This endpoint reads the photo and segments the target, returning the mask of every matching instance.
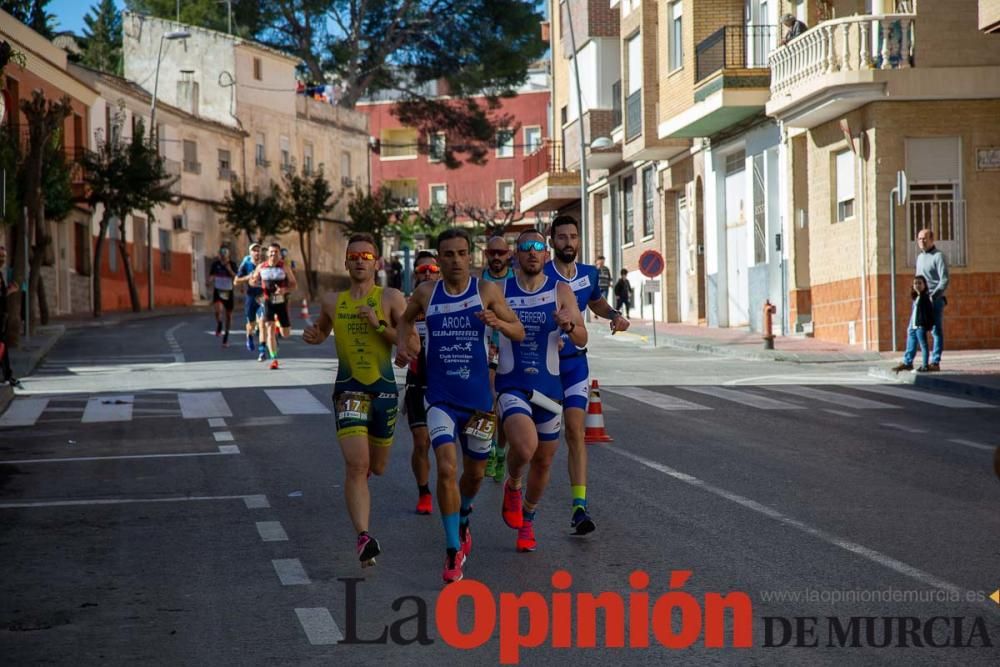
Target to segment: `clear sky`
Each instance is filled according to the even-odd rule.
[[[96,0],[53,0],[47,5],[47,10],[56,17],[56,31],[69,30],[81,35],[84,27],[83,17],[91,12],[91,7],[97,4]],[[116,0],[116,5],[120,8],[124,8],[124,0]]]

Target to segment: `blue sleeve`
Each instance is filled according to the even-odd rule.
[[[250,273],[248,269],[246,260],[244,259],[237,270],[237,277],[244,277]]]

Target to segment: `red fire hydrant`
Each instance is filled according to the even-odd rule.
[[[774,350],[774,339],[772,323],[772,316],[776,311],[776,307],[767,300],[763,307],[764,349],[769,350]]]

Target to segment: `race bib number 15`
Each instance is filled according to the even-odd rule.
[[[467,435],[480,440],[491,440],[496,432],[497,421],[496,414],[477,411],[469,420],[465,426],[464,433]]]

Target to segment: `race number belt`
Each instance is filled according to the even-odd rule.
[[[371,406],[371,396],[363,392],[345,392],[338,395],[336,406],[338,419],[367,421]]]
[[[281,304],[285,302],[285,294],[274,294],[271,298],[272,303],[277,304]]]
[[[497,422],[496,415],[491,412],[483,412],[477,410],[470,418],[466,424],[463,431],[466,435],[482,440],[491,440],[496,432]]]
[[[220,299],[224,300],[228,300],[231,298],[232,292],[227,290],[227,291],[220,290],[218,293],[219,293]]]

